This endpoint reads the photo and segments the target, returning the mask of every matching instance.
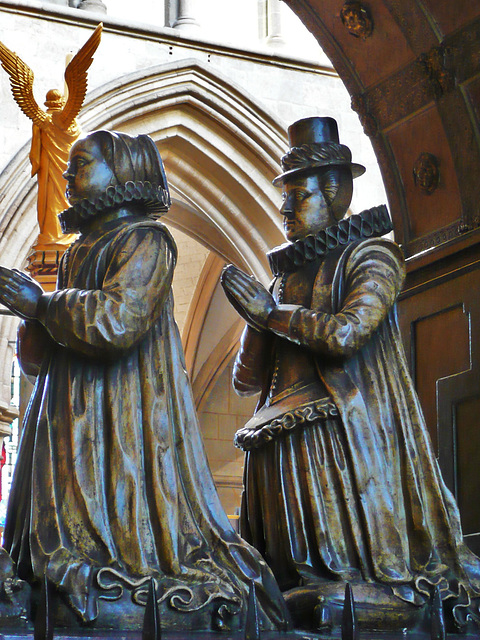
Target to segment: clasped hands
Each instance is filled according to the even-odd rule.
[[[44,292],[41,286],[29,276],[16,269],[11,269],[0,266],[0,301],[11,311],[16,315],[25,320],[33,320],[37,318],[37,309],[39,300]]]
[[[229,265],[222,271],[221,282],[227,297],[236,310],[244,319],[249,325],[258,330],[263,330],[267,328],[268,317],[273,309],[277,306],[273,297],[265,288],[262,284],[233,265]]]

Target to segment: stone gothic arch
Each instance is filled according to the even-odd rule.
[[[234,262],[266,283],[269,278],[265,252],[283,239],[278,211],[281,196],[271,182],[280,169],[278,162],[287,145],[282,125],[232,82],[197,60],[187,60],[180,63],[164,64],[125,76],[90,93],[81,116],[81,124],[84,131],[102,128],[120,130],[131,134],[148,133],[156,142],[164,160],[174,203],[164,221],[196,239],[214,253],[215,269],[208,271],[209,287],[204,287],[206,278],[200,278],[197,286],[203,289],[194,293],[193,300],[209,296],[198,308],[197,318],[189,317],[186,333],[187,359],[202,374],[196,384],[198,401],[203,398],[221,369],[226,365],[240,331],[240,324],[214,327],[219,341],[213,353],[200,362],[194,356],[206,329],[210,300],[216,292],[211,275],[218,275],[222,261]],[[24,145],[0,176],[0,193],[4,194],[0,219],[2,262],[8,266],[22,267],[36,236],[35,181],[29,177],[28,145]],[[0,317],[0,329],[8,333],[7,344],[11,351],[15,327]]]
[[[279,170],[278,160],[287,146],[282,124],[233,83],[204,64],[192,59],[177,63],[161,65],[144,72],[138,72],[111,83],[91,94],[82,123],[86,130],[101,128],[120,129],[128,133],[148,133],[156,142],[164,159],[174,203],[165,220],[200,240],[206,246],[225,259],[242,264],[264,280],[267,266],[264,254],[268,248],[282,240],[278,206],[280,200],[278,190],[270,183]]]

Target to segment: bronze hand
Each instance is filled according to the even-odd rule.
[[[272,296],[265,288],[262,284],[233,265],[228,265],[222,272],[221,282],[227,296],[237,311],[250,325],[256,329],[263,330],[267,328],[267,322],[270,312],[275,308],[276,304]]]
[[[42,287],[27,275],[16,269],[10,269],[0,266],[0,301],[16,315],[26,320],[36,319],[38,302],[43,292]]]

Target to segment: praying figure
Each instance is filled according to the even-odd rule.
[[[297,625],[324,630],[339,625],[346,583],[351,584],[360,624],[366,628],[401,629],[421,625],[430,599],[438,587],[450,626],[465,629],[469,619],[479,624],[480,561],[463,542],[458,507],[442,479],[408,369],[397,324],[395,304],[405,278],[404,258],[398,245],[382,236],[392,229],[385,205],[346,218],[352,195],[353,179],[365,172],[362,166],[352,162],[350,149],[339,142],[337,124],[333,118],[312,117],[295,122],[289,129],[290,150],[282,159],[283,172],[273,183],[283,187],[284,202],[281,211],[287,243],[268,253],[274,279],[270,291],[232,265],[226,268],[222,277],[226,295],[247,323],[233,371],[233,384],[240,396],[261,393],[255,414],[236,434],[235,444],[246,452],[244,486],[240,524],[243,537],[259,550],[273,571]]]
[[[77,141],[72,148],[65,176],[70,207],[59,215],[63,232],[81,234],[64,255],[59,269],[57,290],[46,294],[34,280],[18,271],[0,267],[0,301],[23,320],[19,332],[18,355],[24,373],[36,376],[36,384],[26,413],[5,524],[4,547],[16,564],[17,575],[34,586],[45,578],[56,587],[57,613],[65,625],[74,626],[84,623],[101,628],[140,628],[150,582],[155,582],[163,629],[239,629],[244,625],[249,591],[254,586],[261,628],[283,629],[287,615],[284,602],[272,574],[259,554],[234,532],[220,504],[206,458],[177,326],[173,317],[172,279],[176,260],[175,242],[165,226],[156,219],[171,203],[161,157],[152,138],[98,130]]]

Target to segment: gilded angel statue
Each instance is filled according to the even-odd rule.
[[[35,249],[52,249],[63,250],[71,243],[75,236],[62,234],[57,215],[69,206],[65,198],[65,181],[62,176],[66,168],[70,149],[81,133],[77,118],[85,98],[87,87],[87,71],[93,60],[93,56],[100,42],[103,25],[101,22],[87,41],[72,59],[65,70],[66,96],[56,89],[47,91],[44,111],[37,103],[33,94],[34,74],[27,64],[17,55],[0,42],[0,61],[2,66],[9,75],[13,97],[22,111],[31,119],[33,124],[32,141],[29,158],[32,166],[32,176],[37,175],[38,187],[37,212],[40,232]]]

